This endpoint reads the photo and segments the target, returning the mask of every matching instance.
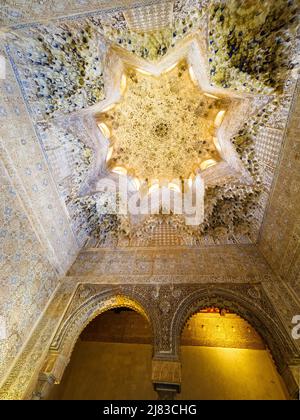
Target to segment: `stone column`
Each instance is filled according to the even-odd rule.
[[[63,375],[65,369],[69,361],[65,356],[57,353],[49,353],[45,363],[39,375],[38,382],[35,390],[32,396],[32,399],[47,399],[48,396],[54,384],[59,384]]]
[[[40,400],[47,399],[48,396],[52,388],[55,383],[55,379],[56,378],[51,375],[47,375],[43,373],[40,373],[37,384],[36,388],[32,395],[32,400]]]
[[[295,400],[299,400],[300,398],[300,364],[298,365],[294,365],[286,366],[280,373],[283,380],[287,389],[289,395],[291,399]]]

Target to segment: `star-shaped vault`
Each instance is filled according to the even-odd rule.
[[[220,185],[230,182],[245,184],[252,184],[252,178],[243,165],[230,140],[235,135],[245,122],[271,99],[267,96],[247,94],[214,87],[210,83],[205,39],[199,33],[185,39],[157,63],[150,63],[118,47],[110,47],[107,53],[105,71],[106,100],[84,111],[82,115],[82,120],[89,135],[87,143],[93,150],[95,157],[93,167],[81,188],[80,195],[87,195],[99,192],[102,178],[116,179],[120,175],[128,178],[132,181],[133,189],[141,190],[144,194],[150,191],[154,183],[167,182],[171,183],[174,178],[192,180],[199,176],[206,186]]]
[[[216,132],[216,125],[225,112],[228,106],[228,100],[221,97],[215,97],[202,92],[190,76],[191,70],[184,59],[168,71],[158,76],[142,73],[138,69],[126,67],[124,73],[124,80],[126,80],[126,87],[121,100],[110,110],[99,115],[98,123],[104,134],[108,133],[110,144],[110,155],[107,166],[112,170],[117,167],[126,169],[127,173],[142,181],[150,182],[156,179],[164,180],[187,179],[194,173],[210,164],[216,163],[222,159],[217,149]]]

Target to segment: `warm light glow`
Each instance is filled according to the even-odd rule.
[[[126,88],[127,82],[126,76],[127,75],[123,74],[121,80],[120,88],[122,96],[124,93]]]
[[[127,172],[126,168],[122,167],[114,167],[112,170],[112,172],[120,175],[126,175],[127,173]]]
[[[159,188],[160,187],[156,184],[154,185],[152,185],[149,189],[149,193],[151,193]]]
[[[175,192],[179,192],[180,194],[181,190],[180,187],[178,187],[180,186],[174,183],[169,183],[168,186],[169,189],[175,191]]]
[[[193,175],[193,173],[189,176],[188,183],[189,188],[192,188],[193,184],[194,173]]]
[[[98,126],[102,133],[106,138],[109,138],[110,136],[110,131],[108,127],[105,123],[102,123],[98,124]]]
[[[204,93],[204,95],[210,98],[216,99],[220,99],[216,96],[208,93]]]
[[[150,193],[158,189],[159,189],[159,182],[156,180],[155,180],[151,182],[151,186],[149,188],[149,193]]]
[[[105,122],[111,131],[110,136],[111,144],[114,148],[110,160],[113,160],[116,153],[115,165],[126,167],[130,171],[129,176],[150,181],[154,179],[167,180],[164,185],[168,187],[168,183],[180,178],[187,180],[191,172],[196,173],[199,169],[200,163],[212,157],[219,160],[213,141],[216,130],[214,126],[214,119],[221,107],[212,107],[210,101],[204,96],[204,92],[191,79],[198,75],[197,69],[189,64],[186,59],[180,62],[164,64],[169,73],[144,77],[139,77],[139,73],[148,74],[146,65],[139,68],[135,66],[129,67],[121,74],[119,84],[125,86],[126,80],[126,89],[113,111],[104,116],[97,122]],[[207,145],[203,150],[200,158],[196,152],[194,138],[207,139]],[[200,109],[203,105],[203,118],[195,118],[195,113],[190,111],[194,105],[197,116]],[[150,105],[147,98],[150,94],[152,103],[159,103],[159,113],[155,112],[157,107]],[[151,149],[151,164],[145,164],[147,151]],[[174,191],[182,191],[182,184],[175,182],[178,186],[168,188]],[[149,81],[151,77],[151,90],[148,95],[140,92],[146,92],[150,87]],[[138,75],[138,80],[132,77],[130,73]],[[176,88],[170,88],[175,80]],[[180,120],[179,126],[173,123]],[[183,134],[178,136],[178,129]],[[174,110],[170,112],[171,103]],[[151,187],[151,182],[147,183]]]
[[[214,122],[215,126],[215,127],[219,127],[221,124],[224,118],[225,112],[225,110],[220,110],[217,115]]]
[[[139,179],[135,177],[135,178],[132,179],[132,182],[134,186],[136,189],[136,190],[140,190],[139,189],[141,185],[141,183]]]
[[[147,76],[151,76],[152,74],[150,72],[143,70],[139,68],[135,69],[140,73]]]
[[[251,326],[244,320],[234,313],[227,313],[226,317],[220,315],[220,309],[216,308],[206,308],[206,310],[198,312],[189,319],[188,325],[194,333],[193,334],[193,340],[198,341],[198,345],[201,345],[202,340],[208,340],[211,345],[217,346],[221,345],[225,347],[231,347],[231,343],[239,344],[239,348],[243,348],[247,342],[246,348],[251,348],[254,343],[254,348],[264,348],[264,345],[259,336]],[[191,337],[186,326],[183,332],[183,338]],[[205,327],[210,332],[208,336],[203,333]],[[248,329],[250,329],[251,335],[249,338]],[[226,338],[226,344],[224,340],[224,335]]]
[[[107,163],[110,159],[112,155],[113,151],[113,147],[109,147],[106,159],[106,161]]]
[[[214,137],[213,140],[215,146],[218,152],[221,154],[222,150],[217,137]]]
[[[208,159],[201,163],[200,168],[203,171],[212,166],[216,164],[217,162],[213,159]]]
[[[111,110],[115,107],[116,104],[114,103],[107,106],[107,107],[102,110],[101,109],[101,113],[103,113],[107,112]]]
[[[191,80],[196,84],[198,84],[194,71],[192,67],[193,66],[189,66],[189,72]]]
[[[174,64],[165,70],[164,71],[163,73],[165,73],[169,72],[175,68],[178,64],[179,63],[176,63]]]

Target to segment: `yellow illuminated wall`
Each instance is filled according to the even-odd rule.
[[[280,378],[276,371],[272,360],[266,350],[241,349],[191,346],[181,346],[182,368],[182,392],[179,394],[178,399],[278,399],[282,400],[286,398]]]
[[[272,359],[261,338],[247,322],[235,314],[228,313],[221,317],[217,310],[211,313],[207,312],[197,313],[188,320],[181,336],[182,387],[177,399],[285,399],[285,391]],[[151,380],[152,341],[151,330],[146,320],[134,311],[123,310],[119,313],[108,311],[95,319],[86,327],[76,345],[69,364],[60,385],[55,385],[50,399],[122,399],[126,400],[137,399],[157,399]]]
[[[228,313],[223,317],[217,312],[210,313],[208,312],[198,313],[191,317],[185,326],[181,337],[182,389],[178,399],[286,399],[285,391],[272,359],[261,338],[253,328],[244,320],[235,314]]]
[[[85,400],[90,399],[110,399],[114,400],[119,399],[129,400],[134,399],[156,399],[158,395],[154,392],[151,377],[152,345],[143,344],[109,343],[82,341],[78,341],[75,348],[71,361],[63,377],[62,384],[54,386],[50,399],[67,399],[74,400],[81,399]]]

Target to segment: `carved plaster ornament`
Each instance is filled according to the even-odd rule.
[[[204,203],[205,187],[221,185],[230,181],[242,185],[251,185],[252,179],[230,141],[246,121],[271,99],[267,96],[240,93],[226,89],[213,87],[210,83],[206,46],[203,38],[198,33],[185,39],[157,63],[150,63],[118,47],[111,47],[107,53],[104,77],[106,89],[105,100],[81,112],[80,115],[89,134],[89,144],[96,157],[86,180],[81,187],[80,194],[84,196],[91,195],[101,191],[114,192],[116,183],[124,181],[126,193],[118,196],[119,203],[126,214],[126,207],[134,193],[136,203],[140,204],[140,213],[147,213],[148,200],[151,196],[152,212],[175,213],[182,210],[177,208],[177,198],[189,193],[198,200],[199,212],[195,224],[202,223],[204,216]],[[139,223],[145,216],[131,215],[131,222]],[[70,123],[78,114],[70,116]],[[164,205],[168,196],[170,204]]]

